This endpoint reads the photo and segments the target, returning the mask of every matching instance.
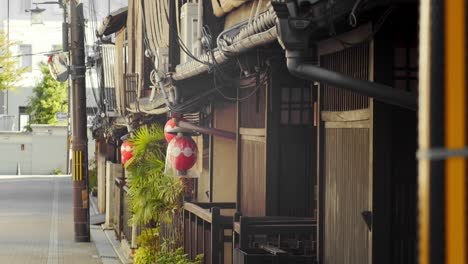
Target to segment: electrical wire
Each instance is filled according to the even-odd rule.
[[[194,112],[203,106],[200,106],[202,101],[207,99],[210,94],[216,91],[215,89],[210,89],[199,95],[191,98],[187,101],[174,105],[167,104],[167,107],[173,112],[180,113]],[[205,64],[210,65],[208,62],[203,62],[197,59],[187,48],[176,31],[171,27],[169,28],[177,34],[177,39],[182,51],[186,53],[189,57],[193,57],[195,60]],[[143,35],[144,43],[146,47],[144,48],[149,48],[149,42],[148,33],[145,26],[143,29]],[[142,9],[142,17],[144,25],[146,25],[146,17],[143,1],[140,2]],[[155,65],[154,60],[150,60],[154,69],[158,70]],[[169,19],[166,11],[166,18],[169,24]],[[160,89],[165,89],[164,87],[160,87]]]
[[[214,49],[212,45],[212,36],[210,28],[206,25],[202,27],[202,39],[209,57],[211,57],[211,61],[203,61],[196,57],[187,47],[175,29],[171,25],[167,12],[165,12],[166,18],[169,25],[169,29],[175,34],[177,43],[178,43],[181,50],[183,52],[189,57],[198,62],[208,66],[210,68],[209,72],[213,71],[214,88],[192,98],[185,102],[173,105],[166,105],[172,112],[179,113],[187,113],[194,112],[203,106],[199,105],[203,100],[207,100],[207,96],[215,91],[219,93],[224,99],[232,101],[241,101],[246,100],[255,94],[259,89],[265,85],[268,80],[269,72],[268,70],[252,92],[241,98],[228,97],[218,86],[217,80],[223,82],[232,82],[233,78],[229,77],[221,68],[214,55]],[[146,26],[145,26],[143,28],[143,40],[146,47],[150,48],[148,34]],[[142,13],[143,24],[146,25],[146,15],[143,0],[140,1]],[[154,61],[152,60],[153,67],[157,70],[154,64]],[[248,88],[248,86],[243,86],[239,88]],[[163,86],[161,89],[165,89]]]
[[[89,69],[87,69],[87,73],[89,78],[89,86],[92,92],[92,95],[95,102],[98,110],[99,112],[103,112],[101,102],[102,101],[98,99],[93,81],[94,80],[92,71]],[[93,48],[93,45],[89,45],[88,38],[85,30],[84,34],[84,38],[85,48],[84,50],[86,58],[90,58],[89,53],[89,48]],[[85,20],[84,13],[83,16],[79,16],[79,20],[82,25],[86,25]],[[88,17],[92,17],[91,8],[92,10],[91,5],[89,9],[88,7]],[[100,79],[97,75],[99,75],[96,73],[96,80],[98,83],[97,85],[99,90],[99,85]],[[91,102],[91,100],[87,95],[86,101],[87,99],[87,102]],[[93,109],[93,114],[97,116],[97,114],[94,108]],[[90,25],[92,31],[93,29],[93,23],[91,22]],[[90,21],[91,20],[89,18],[88,21]]]
[[[261,82],[256,85],[254,90],[249,93],[249,94],[245,96],[240,98],[234,97],[230,97],[224,94],[218,87],[216,83],[216,78],[214,78],[214,86],[216,90],[220,93],[223,98],[230,101],[244,101],[248,99],[252,96],[257,93],[259,89],[265,85],[268,81],[269,77],[269,70],[267,70],[264,75]],[[259,80],[255,81],[258,82],[258,81]],[[256,73],[259,74],[261,73]]]
[[[46,51],[33,53],[23,54],[19,54],[10,56],[10,57],[14,58],[26,56],[30,56],[43,55],[48,55],[57,54],[63,52],[63,50],[50,50],[52,51]]]
[[[355,43],[351,43],[343,40],[337,37],[335,32],[335,35],[332,35],[332,38],[339,42],[343,45],[344,48],[350,48],[365,44],[367,43],[374,38],[374,37],[379,31],[396,7],[396,6],[392,5],[385,10],[381,16],[374,25],[373,28],[372,32],[363,40]]]
[[[227,82],[230,83],[232,82],[233,78],[227,77],[225,73],[221,69],[214,55],[214,50],[211,45],[212,45],[212,40],[211,31],[206,24],[202,29],[203,36],[206,47],[207,46],[209,54],[213,57],[212,58],[214,69],[213,76],[214,74],[214,80],[213,84],[218,93],[225,99],[231,101],[242,101],[246,100],[255,94],[260,88],[264,86],[268,79],[269,74],[267,68],[267,72],[262,79],[260,83],[257,84],[254,90],[246,96],[240,98],[236,98],[228,96],[219,88],[216,80],[220,77],[221,83],[225,83],[227,78]],[[246,88],[250,87],[249,85],[245,85],[238,88]],[[238,62],[240,66],[240,62],[238,61]]]

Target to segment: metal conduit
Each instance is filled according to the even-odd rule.
[[[357,93],[375,98],[377,100],[390,104],[413,110],[417,110],[417,96],[407,92],[393,88],[393,87],[364,80],[357,79],[332,71],[314,65],[303,60],[304,56],[302,52],[296,51],[286,50],[287,67],[290,73],[297,77],[304,79],[326,83],[334,86],[352,91]]]

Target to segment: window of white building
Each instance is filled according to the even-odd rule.
[[[22,106],[20,106],[19,109],[19,131],[25,131],[27,126],[29,125],[30,116],[29,115],[26,111],[26,107]]]
[[[32,55],[31,57],[32,51],[32,46],[29,44],[23,44],[19,45],[19,53],[22,55],[20,61],[20,67],[27,67],[29,72],[30,71],[32,70]]]

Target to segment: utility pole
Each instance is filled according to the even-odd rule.
[[[84,28],[83,3],[78,4],[76,0],[70,0],[71,39],[71,64],[72,92],[72,151],[73,155],[72,159],[73,193],[73,206],[75,239],[76,242],[90,242],[90,236],[89,207],[88,188],[88,165],[87,138],[86,97],[85,88],[86,90],[85,76],[86,70],[85,63],[84,40]]]
[[[10,0],[7,0],[7,35],[6,33],[7,39],[7,48],[9,51],[10,35]],[[5,99],[4,106],[4,114],[8,115],[9,107],[9,93],[7,88],[4,92]]]

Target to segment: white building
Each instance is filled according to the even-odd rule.
[[[6,140],[0,140],[0,148],[6,151],[0,158],[1,167],[5,169],[0,174],[16,172],[17,163],[22,166],[23,173],[43,174],[50,173],[51,168],[66,169],[61,165],[55,164],[42,168],[34,165],[43,162],[39,155],[26,155],[30,149],[34,151],[36,143],[29,139],[33,133],[21,133],[21,128],[28,124],[29,117],[25,112],[29,97],[33,95],[33,88],[41,79],[41,74],[39,66],[40,62],[47,62],[49,52],[62,48],[62,33],[63,11],[58,4],[37,5],[45,10],[42,15],[44,24],[31,25],[31,14],[24,11],[35,7],[35,1],[29,0],[0,0],[0,29],[9,35],[10,40],[19,42],[19,44],[11,47],[11,52],[18,57],[20,67],[29,67],[29,72],[25,74],[18,88],[14,91],[0,92],[0,132],[0,137]],[[93,31],[98,25],[97,21],[101,21],[108,13],[127,5],[127,0],[100,1],[96,0],[84,0],[84,12],[86,19],[86,48],[91,49],[96,39]],[[87,100],[88,114],[93,114],[96,110],[97,105],[94,97],[92,88],[97,88],[96,74],[91,72],[87,79]],[[88,151],[90,160],[94,155],[94,140],[89,140]],[[66,158],[66,150],[57,147],[53,150],[56,155]],[[66,147],[66,135],[61,135],[65,138],[56,142]],[[17,154],[7,158],[10,151]],[[12,136],[5,137],[8,133]],[[35,126],[37,130],[41,126]],[[65,163],[62,159],[60,164]]]
[[[16,41],[20,44],[12,47],[12,53],[18,56],[20,66],[30,68],[29,72],[25,74],[19,88],[14,91],[0,93],[0,115],[10,115],[9,119],[14,119],[14,130],[21,130],[21,127],[27,124],[28,117],[25,113],[25,108],[28,102],[28,97],[32,95],[33,87],[40,81],[41,77],[39,66],[40,62],[47,62],[49,52],[59,49],[62,45],[62,31],[63,11],[58,4],[37,5],[41,8],[46,9],[42,14],[43,20],[43,24],[37,25],[31,25],[31,20],[30,13],[25,11],[35,7],[36,1],[29,0],[0,0],[0,27],[5,33],[9,33],[10,40]],[[123,0],[102,1],[96,0],[84,0],[84,13],[87,20],[86,43],[88,49],[91,49],[95,39],[93,31],[98,24],[94,21],[99,21],[110,12],[114,10],[127,5],[127,1]],[[91,89],[97,87],[97,82],[95,78],[95,73],[91,73],[91,78],[87,78],[87,104],[89,113],[93,113],[97,105]],[[45,1],[37,1],[39,3]]]

